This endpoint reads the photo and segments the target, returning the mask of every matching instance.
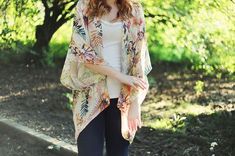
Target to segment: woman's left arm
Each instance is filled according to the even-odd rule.
[[[142,88],[137,89],[131,88],[131,96],[130,94],[131,104],[129,110],[128,119],[129,117],[129,129],[132,131],[136,131],[138,126],[139,128],[142,126],[141,115],[141,107],[140,107],[144,100],[148,91],[149,87],[148,79],[147,76],[152,69],[152,67],[148,48],[146,32],[146,25],[145,21],[144,12],[142,5],[140,3],[138,10],[138,17],[140,25],[137,33],[136,48],[135,60],[139,61],[133,65],[132,69],[132,73],[133,75],[141,78],[145,81],[146,87],[145,89],[140,89]]]

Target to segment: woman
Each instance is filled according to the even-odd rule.
[[[140,3],[133,0],[79,0],[76,6],[71,40],[60,79],[61,83],[66,87],[72,90],[73,98],[73,117],[75,129],[75,139],[77,144],[79,156],[102,156],[104,141],[106,144],[106,152],[108,156],[127,156],[129,146],[133,141],[137,129],[141,127],[141,115],[140,106],[143,102],[147,93],[149,86],[147,75],[152,69],[147,45],[147,41],[145,33],[145,24],[143,8]]]

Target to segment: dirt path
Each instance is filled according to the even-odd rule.
[[[0,141],[0,155],[3,156],[59,156],[58,152],[53,152],[45,146],[42,145],[37,142],[31,140],[26,138],[21,138],[19,141],[19,137],[14,135],[12,136],[8,134],[2,133],[1,132]]]

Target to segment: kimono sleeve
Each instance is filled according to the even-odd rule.
[[[143,102],[147,94],[149,88],[149,84],[147,76],[150,72],[152,69],[152,68],[148,46],[146,32],[146,25],[145,21],[144,12],[142,5],[140,3],[138,11],[139,24],[140,23],[137,33],[136,46],[136,52],[133,60],[137,60],[135,64],[133,65],[132,70],[132,75],[139,77],[144,79],[144,80],[147,85],[146,89],[142,89],[134,90],[131,91],[131,97],[130,95],[133,104],[141,105]]]
[[[101,74],[100,74],[89,69],[83,64],[87,63],[94,64],[108,65],[108,63],[104,61],[104,59],[98,56],[95,50],[90,46],[89,41],[88,31],[87,27],[87,23],[85,22],[85,18],[86,18],[83,14],[83,8],[82,6],[84,5],[82,0],[79,0],[75,8],[75,15],[73,19],[73,23],[71,40],[69,44],[69,47],[67,53],[62,71],[60,78],[60,82],[66,87],[72,90],[76,90],[88,87],[104,79],[105,79],[105,75]]]
[[[139,63],[136,64],[137,72],[139,77],[143,77],[148,75],[152,69],[152,68],[149,51],[148,46],[148,44],[146,32],[146,24],[144,15],[144,11],[142,5],[140,5],[139,8],[139,12],[140,22],[139,31],[137,33],[137,47],[138,53],[137,51],[137,56],[139,60]]]

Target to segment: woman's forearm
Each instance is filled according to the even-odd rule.
[[[144,89],[146,88],[146,83],[142,80],[144,79],[135,76],[131,76],[123,73],[119,71],[112,67],[108,66],[93,64],[85,63],[85,67],[86,67],[94,71],[104,75],[107,75],[116,79],[122,83],[130,86],[138,90],[139,88]]]
[[[120,81],[120,76],[121,78],[124,74],[120,72],[114,68],[109,66],[99,65],[91,64],[87,63],[83,64],[86,65],[84,66],[94,71],[95,72],[97,72],[104,75],[107,75]]]

